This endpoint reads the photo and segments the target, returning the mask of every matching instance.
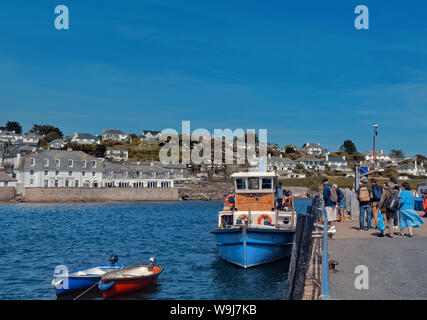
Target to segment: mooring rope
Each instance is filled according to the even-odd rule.
[[[98,285],[98,284],[101,280],[97,282],[85,291],[77,296],[78,297],[76,297],[72,300],[76,300],[92,289],[94,287],[97,285]]]

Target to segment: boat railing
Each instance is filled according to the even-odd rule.
[[[322,255],[321,262],[322,266],[321,273],[321,287],[319,299],[324,300],[331,300],[329,284],[329,264],[328,241],[328,220],[324,204],[324,201],[322,201],[322,206],[318,210],[318,220],[321,216],[321,222],[323,222],[322,239],[322,250],[321,257]],[[320,227],[322,224],[316,224]]]

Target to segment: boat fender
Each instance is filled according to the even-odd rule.
[[[57,287],[61,284],[63,283],[63,279],[61,279],[57,282],[56,283],[55,279],[53,279],[51,284],[53,285],[51,286]]]
[[[259,216],[258,219],[258,224],[262,224],[261,222],[264,218],[266,221],[266,223],[267,221],[269,225],[270,223],[271,225],[272,221],[271,217],[267,214],[263,214]]]
[[[109,289],[116,283],[113,281],[107,284],[104,284],[101,280],[98,285],[99,290],[104,291]]]

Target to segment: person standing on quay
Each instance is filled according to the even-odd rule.
[[[276,189],[277,208],[278,210],[282,210],[283,208],[283,204],[284,192],[282,187],[282,183],[280,181]]]
[[[410,187],[409,183],[405,182],[402,185],[403,189],[400,193],[399,197],[400,201],[400,214],[399,218],[401,234],[400,235],[404,236],[403,231],[404,229],[408,229],[408,236],[411,237],[413,236],[413,228],[418,228],[423,224],[423,220],[422,220],[414,209],[415,202],[413,194]]]
[[[327,215],[328,223],[330,227],[328,231],[330,233],[336,233],[335,222],[337,219],[337,203],[338,199],[337,194],[335,190],[331,184],[329,184],[329,182],[327,178],[326,178],[322,180],[323,188],[323,196],[325,204],[325,210]]]
[[[389,207],[389,201],[394,193],[394,189],[395,185],[393,182],[389,182],[381,197],[379,204],[379,208],[382,213],[385,217],[387,221],[389,232],[387,235],[388,237],[393,238],[394,228],[394,224],[395,210],[390,208]],[[381,236],[385,236],[384,231],[381,231]]]
[[[378,210],[378,205],[381,198],[384,189],[377,184],[377,180],[374,178],[371,179],[372,200],[371,205],[372,213],[372,217],[374,221],[374,228],[378,228],[378,214],[377,216]]]
[[[359,220],[360,226],[359,230],[364,230],[365,228],[364,229],[365,211],[367,216],[366,222],[367,221],[367,230],[369,231],[371,227],[371,214],[372,216],[371,207],[371,197],[372,191],[369,185],[368,184],[368,180],[366,177],[362,177],[360,186],[359,187],[357,191],[358,201],[359,199],[360,209]]]

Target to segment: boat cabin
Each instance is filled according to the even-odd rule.
[[[218,228],[228,228],[245,224],[249,226],[264,227],[274,227],[278,228],[284,226],[288,227],[294,225],[294,213],[278,211],[275,208],[275,194],[278,175],[273,172],[239,172],[231,175],[234,181],[234,207],[225,207],[223,211],[219,212]]]
[[[274,202],[275,188],[277,181],[277,175],[273,172],[242,172],[233,174],[230,176],[234,179],[235,201],[235,207],[237,211],[245,211],[249,210],[254,211],[270,211],[274,210]]]

